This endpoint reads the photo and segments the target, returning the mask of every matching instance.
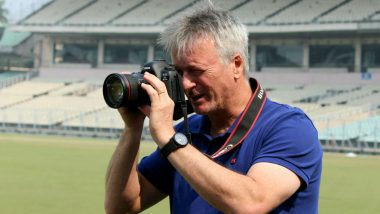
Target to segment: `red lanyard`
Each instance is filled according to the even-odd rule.
[[[253,94],[250,99],[248,104],[245,108],[236,125],[232,131],[230,135],[222,147],[216,152],[212,155],[210,157],[214,159],[223,155],[227,153],[239,145],[243,142],[247,135],[253,128],[259,116],[266,101],[266,95],[265,91],[261,86],[254,78],[249,79],[252,90],[256,86]]]

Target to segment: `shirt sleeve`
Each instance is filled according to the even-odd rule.
[[[172,187],[174,180],[175,169],[166,158],[162,157],[158,146],[157,149],[150,155],[143,158],[142,159],[139,164],[138,167],[139,172],[151,183],[158,189],[162,192],[170,195],[172,192]],[[183,126],[183,122],[181,122],[174,127],[177,132],[183,132],[184,127]]]
[[[316,176],[313,176],[314,173],[319,173],[320,171],[322,155],[322,150],[318,139],[318,135],[316,130],[310,119],[303,113],[296,111],[298,112],[290,113],[277,117],[275,121],[269,124],[266,135],[265,136],[259,153],[253,161],[252,165],[261,162],[267,162],[277,164],[287,168],[296,174],[302,181],[301,190],[305,189],[312,181]]]
[[[138,166],[138,171],[152,184],[159,190],[164,193],[170,194],[172,191],[172,186],[173,181],[174,169],[171,164],[167,160],[160,155],[159,147],[153,153],[148,156],[144,157],[140,162]]]

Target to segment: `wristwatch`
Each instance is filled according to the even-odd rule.
[[[187,137],[184,134],[180,133],[176,133],[169,141],[169,142],[160,149],[160,152],[163,157],[167,158],[168,155],[177,149],[185,147],[188,143]]]

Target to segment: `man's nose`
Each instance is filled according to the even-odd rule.
[[[182,79],[182,81],[183,87],[185,91],[190,89],[194,87],[195,87],[195,83],[192,78],[191,75],[190,76],[188,72],[183,72]]]

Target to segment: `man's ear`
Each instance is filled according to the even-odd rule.
[[[237,78],[235,79],[242,77],[240,76],[244,76],[244,61],[241,55],[242,54],[236,53],[238,54],[235,54],[232,60],[233,66],[234,78]]]

